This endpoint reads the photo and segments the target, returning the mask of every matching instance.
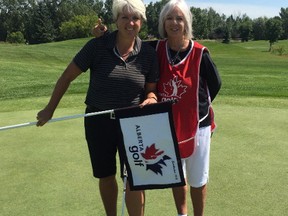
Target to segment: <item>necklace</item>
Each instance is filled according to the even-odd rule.
[[[177,63],[181,61],[182,59],[179,55],[180,52],[182,48],[182,46],[180,46],[178,50],[174,56],[172,58],[171,51],[169,51],[173,49],[169,48],[168,47],[169,62],[173,67],[176,63]]]
[[[168,49],[169,59],[170,61],[169,62],[173,67],[174,65],[182,60],[180,56],[179,57],[179,53],[181,49],[181,47],[174,56],[173,59],[171,53],[170,48]]]
[[[174,65],[179,63],[180,62],[184,59],[185,59],[189,52],[191,48],[191,41],[189,41],[189,43],[187,47],[184,51],[182,50],[185,46],[186,45],[181,45],[178,50],[177,52],[173,50],[167,46],[169,60],[169,64],[172,66],[174,66]]]

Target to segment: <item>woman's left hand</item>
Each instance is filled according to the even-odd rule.
[[[149,97],[147,98],[139,105],[141,108],[145,106],[145,105],[157,103],[157,99],[154,97]]]

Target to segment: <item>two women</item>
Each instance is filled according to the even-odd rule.
[[[196,216],[204,215],[204,209],[207,193],[207,185],[209,173],[210,144],[212,131],[215,127],[212,108],[211,104],[220,90],[221,84],[221,79],[216,67],[211,58],[207,48],[193,40],[192,25],[192,15],[188,6],[184,0],[170,0],[163,8],[160,13],[158,30],[162,40],[146,42],[157,50],[158,59],[160,63],[160,79],[158,83],[158,101],[175,100],[179,101],[173,107],[174,122],[186,181],[190,186],[190,194],[193,206],[194,214]],[[183,216],[187,215],[187,196],[188,186],[173,188],[173,195],[177,210],[179,216]],[[104,34],[99,30],[103,27],[100,23],[92,32],[97,36]]]

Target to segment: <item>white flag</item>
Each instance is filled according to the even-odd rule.
[[[118,152],[123,155],[119,156],[124,158],[125,164],[127,170],[129,182],[131,190],[155,189],[172,187],[185,185],[177,141],[173,125],[172,108],[172,102],[166,102],[145,106],[143,108],[135,107],[115,110],[115,116],[119,121],[123,137],[122,149]]]

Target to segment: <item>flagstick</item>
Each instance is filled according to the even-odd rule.
[[[124,164],[124,169],[123,174],[124,172],[123,188],[123,192],[122,207],[122,214],[120,215],[124,216],[125,208],[126,191],[127,177],[127,173],[125,165]]]
[[[72,119],[86,117],[97,115],[106,114],[111,113],[109,114],[113,114],[114,112],[114,110],[105,110],[107,111],[91,112],[93,113],[80,114],[68,116],[61,117],[52,119],[47,122],[48,123],[50,123],[60,121]],[[26,122],[28,123],[24,123],[13,125],[8,126],[0,127],[0,131],[12,129],[23,127],[25,127],[35,125],[38,123],[36,122]]]
[[[114,114],[114,110],[103,110],[105,111],[91,112],[93,113],[81,114],[75,115],[63,117],[51,119],[46,123],[51,123],[53,122],[65,120],[77,118],[86,117],[96,115],[105,114],[110,113],[111,114],[111,118],[116,118],[112,115]],[[0,127],[0,131],[5,130],[12,129],[29,126],[35,125],[38,123],[36,122],[29,122],[25,123],[13,125],[8,126]],[[160,102],[156,104],[165,103],[173,103],[173,104],[177,102],[177,100],[171,100],[173,101]],[[149,104],[152,105],[154,104]],[[146,106],[148,106],[147,104]],[[137,107],[136,105],[135,107]]]

